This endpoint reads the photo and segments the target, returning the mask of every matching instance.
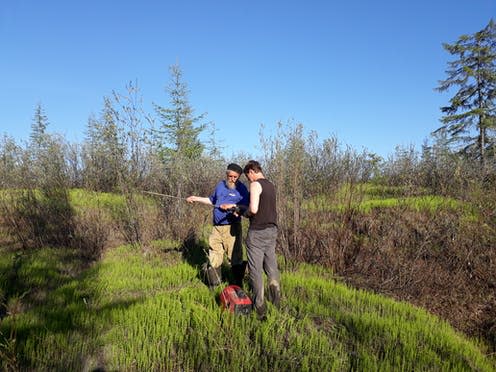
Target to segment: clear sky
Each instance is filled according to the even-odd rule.
[[[196,114],[207,113],[207,120],[214,122],[225,154],[241,152],[257,154],[261,123],[272,136],[278,121],[302,123],[306,131],[316,131],[321,140],[332,136],[360,151],[366,149],[385,157],[393,153],[396,146],[420,146],[439,125],[440,107],[448,103],[450,95],[434,91],[439,81],[446,78],[447,61],[454,59],[442,47],[443,42],[453,43],[461,35],[477,32],[496,16],[496,0],[389,0],[307,1],[147,0],[0,0],[0,135],[5,133],[19,140],[28,139],[35,107],[41,103],[49,120],[48,131],[62,134],[71,141],[83,142],[88,116],[101,113],[104,96],[110,96],[113,90],[124,92],[128,81],[138,81],[146,110],[153,113],[152,103],[168,106],[169,66],[179,63],[190,91],[190,102]]]

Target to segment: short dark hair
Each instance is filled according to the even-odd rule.
[[[254,160],[249,160],[247,164],[244,166],[243,173],[246,174],[251,170],[252,170],[256,173],[258,173],[262,172],[262,168],[259,162]]]
[[[227,170],[236,172],[237,173],[240,175],[242,174],[242,167],[235,163],[231,163],[227,166]]]

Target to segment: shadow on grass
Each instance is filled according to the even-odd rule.
[[[208,251],[209,247],[205,242],[199,239],[196,232],[192,228],[188,233],[187,237],[183,240],[181,248],[183,258],[186,262],[197,270],[201,270],[201,268],[208,260]]]
[[[98,282],[99,271],[97,267],[88,267],[88,263],[72,251],[61,248],[46,248],[26,252],[15,261],[10,269],[9,298],[6,298],[8,316],[4,318],[0,324],[0,332],[4,335],[13,335],[15,340],[15,358],[18,370],[51,370],[55,371],[80,370],[104,370],[105,363],[102,347],[104,343],[101,337],[105,332],[105,325],[110,323],[112,313],[117,309],[125,309],[141,301],[140,298],[120,300],[108,303],[103,300],[96,286],[91,285]],[[14,308],[13,304],[17,298],[18,307]]]
[[[209,248],[208,244],[204,241],[199,239],[195,231],[191,229],[188,234],[186,238],[182,243],[181,251],[184,260],[197,271],[197,278],[207,286],[209,286],[209,281],[207,276],[206,269],[208,262],[208,252]],[[225,278],[227,273],[225,268],[223,266],[222,271],[222,277]]]

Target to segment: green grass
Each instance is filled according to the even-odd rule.
[[[361,212],[368,213],[375,209],[381,209],[402,206],[417,211],[425,211],[434,212],[440,209],[455,209],[464,208],[468,213],[468,207],[460,201],[450,198],[427,194],[427,190],[417,190],[417,195],[412,196],[406,188],[402,187],[392,187],[367,183],[357,185],[352,188],[348,185],[341,187],[331,200],[328,196],[316,196],[304,203],[304,208],[310,211],[342,211],[350,207],[356,209]]]
[[[101,207],[111,209],[121,206],[125,205],[125,200],[123,196],[118,194],[112,193],[94,192],[82,189],[71,189],[69,194],[71,202],[71,205],[77,209],[82,207],[89,208],[97,208]]]
[[[337,371],[360,370],[401,371],[471,371],[493,371],[495,366],[474,343],[457,333],[446,323],[418,308],[364,291],[352,289],[334,280],[332,273],[318,266],[298,265],[282,270],[283,301],[280,311],[269,305],[268,321],[260,323],[255,316],[235,316],[220,309],[217,300],[220,289],[212,292],[200,281],[197,270],[181,259],[180,253],[170,249],[172,242],[157,242],[158,254],[146,255],[129,245],[109,250],[102,260],[87,269],[79,270],[77,257],[69,250],[46,248],[16,257],[0,252],[0,274],[17,272],[16,288],[8,290],[12,296],[30,291],[22,300],[24,307],[19,313],[7,316],[1,322],[0,327],[4,340],[15,329],[15,347],[18,367],[23,370],[90,370],[100,367],[110,370],[181,370],[186,371],[209,370],[263,371],[267,370],[302,371],[314,370]]]
[[[350,360],[353,369],[364,370],[406,370],[476,370],[484,365],[485,361],[478,348],[452,329],[448,324],[422,310],[405,303],[397,302],[369,292],[351,289],[341,284],[318,275],[311,275],[312,267],[304,274],[297,273],[285,276],[285,290],[293,295],[288,305],[295,318],[304,317],[315,319],[318,324],[330,320],[329,328],[334,327],[343,342],[350,344],[357,357]],[[485,368],[491,369],[489,363]],[[309,301],[301,301],[302,297]]]
[[[462,207],[462,203],[453,199],[437,196],[429,195],[427,196],[423,196],[399,198],[373,199],[366,200],[358,204],[358,210],[365,212],[369,212],[375,208],[384,208],[402,206],[418,211],[426,210],[432,212],[442,208],[455,209]]]
[[[101,207],[111,209],[125,205],[125,200],[123,196],[118,194],[112,193],[97,192],[81,189],[69,189],[69,195],[70,201],[72,206],[77,209],[86,208],[97,208]],[[6,200],[17,197],[28,191],[20,189],[15,190],[7,189],[2,189],[0,192],[0,199],[2,198]],[[35,190],[34,193],[36,196],[40,195],[39,191]]]

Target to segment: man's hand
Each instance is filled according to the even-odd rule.
[[[243,205],[231,204],[223,204],[219,206],[222,209],[229,212],[233,213],[234,216],[239,217],[243,215],[247,210],[247,206]]]
[[[236,207],[236,204],[232,204],[226,203],[224,204],[222,204],[218,207],[221,209],[225,211],[234,211]]]

